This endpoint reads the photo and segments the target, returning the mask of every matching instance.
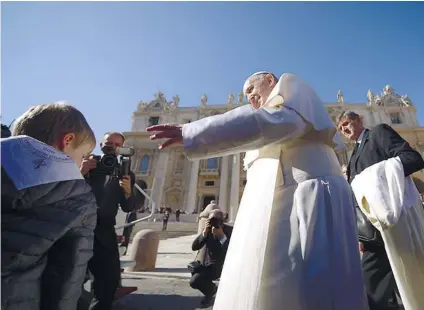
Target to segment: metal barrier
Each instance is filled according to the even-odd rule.
[[[155,213],[156,209],[156,204],[148,194],[137,184],[135,184],[135,186],[140,193],[147,199],[148,199],[152,206],[151,209],[151,214],[146,217],[141,218],[133,221],[129,223],[123,224],[125,225],[115,226],[115,230],[116,230],[128,227],[133,226],[137,223],[148,219],[152,217]]]

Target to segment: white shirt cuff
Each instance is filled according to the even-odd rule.
[[[226,242],[227,238],[225,234],[224,234],[222,238],[219,240],[222,245]]]

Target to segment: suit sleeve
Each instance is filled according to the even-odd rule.
[[[136,199],[135,196],[134,188],[135,182],[135,176],[133,172],[130,172],[131,182],[131,195],[127,198],[126,198],[124,193],[123,190],[121,190],[120,204],[122,211],[127,212],[131,212],[134,208]]]
[[[255,149],[274,143],[280,142],[301,136],[305,132],[307,125],[299,114],[293,110],[282,106],[273,108],[265,107],[255,110],[249,105],[245,105],[229,111],[223,114],[209,117],[184,125],[183,128],[184,149],[186,154],[189,159],[202,159],[222,156],[244,152]]]
[[[389,158],[399,157],[403,165],[404,171],[406,177],[424,168],[424,161],[421,155],[410,146],[408,142],[403,139],[394,129],[386,124],[382,124],[376,127],[377,130],[374,132],[376,140],[380,147],[386,151]]]
[[[201,234],[193,241],[192,248],[193,251],[197,251],[201,249],[206,243],[207,239],[207,237],[204,237],[203,234]]]

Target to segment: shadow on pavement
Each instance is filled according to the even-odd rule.
[[[199,309],[201,297],[193,296],[167,295],[157,295],[151,294],[147,295],[137,294],[133,294],[126,296],[115,302],[113,310],[179,310],[195,310]],[[205,309],[213,309],[211,307]]]
[[[154,272],[158,272],[175,273],[189,273],[189,272],[188,268],[156,268],[155,267]]]

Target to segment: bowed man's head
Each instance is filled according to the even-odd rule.
[[[243,87],[243,91],[251,105],[256,109],[260,108],[266,103],[269,96],[272,90],[277,83],[278,79],[275,75],[269,72],[259,72],[250,76],[245,82]]]
[[[74,160],[79,167],[84,157],[88,156],[94,149],[96,142],[95,136],[84,116],[79,110],[72,106],[63,102],[58,102],[51,104],[43,104],[32,107],[28,110],[15,121],[13,131],[13,136],[24,135],[29,136],[49,145],[66,154]]]

